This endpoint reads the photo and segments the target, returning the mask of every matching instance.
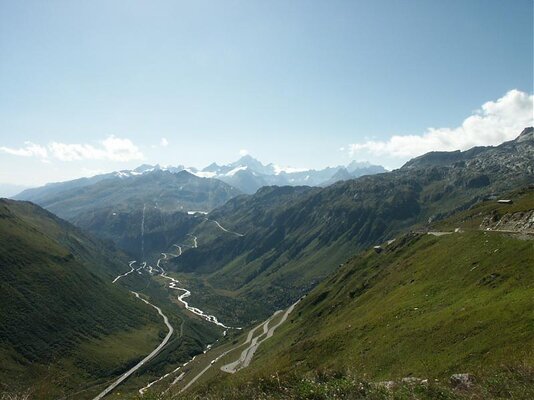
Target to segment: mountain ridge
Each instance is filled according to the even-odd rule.
[[[208,218],[218,221],[229,230],[244,233],[244,237],[229,236],[215,237],[209,232],[210,225],[198,224],[192,232],[204,245],[186,253],[174,262],[176,270],[192,274],[199,273],[216,287],[234,290],[254,300],[262,299],[272,309],[289,304],[325,276],[350,255],[365,246],[386,240],[406,229],[428,226],[429,222],[435,221],[466,208],[490,195],[534,183],[534,171],[531,162],[534,157],[534,139],[506,142],[499,146],[480,148],[461,153],[463,158],[460,163],[455,157],[445,163],[438,159],[433,166],[416,162],[389,173],[366,176],[334,184],[325,188],[312,188],[296,193],[295,188],[281,187],[264,188],[254,195],[237,197],[208,214]],[[263,198],[271,192],[283,199],[285,192],[289,197],[280,204]]]
[[[309,169],[281,168],[272,163],[266,165],[249,155],[245,155],[236,161],[225,165],[219,165],[215,162],[201,169],[193,167],[189,168],[182,165],[164,167],[160,165],[143,164],[131,170],[122,170],[61,182],[51,182],[39,187],[29,188],[24,190],[11,197],[20,200],[27,200],[38,202],[52,192],[58,193],[71,189],[92,185],[104,180],[116,178],[128,178],[158,171],[167,171],[171,173],[178,173],[186,171],[200,178],[212,178],[221,180],[246,193],[253,194],[260,186],[275,185],[302,185],[323,186],[335,182],[335,174],[344,171],[352,178],[366,174],[378,173],[387,171],[382,167],[365,162],[360,162],[353,161],[346,166],[327,167],[321,170]],[[305,179],[309,175],[317,177]]]

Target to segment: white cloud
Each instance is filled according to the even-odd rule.
[[[246,149],[243,149],[239,150],[240,157],[241,156],[245,156],[249,154],[249,151]]]
[[[64,143],[52,142],[49,146],[51,152],[54,157],[62,161],[71,161],[87,159],[96,159],[103,158],[104,152],[102,149],[97,149],[91,145],[83,144],[68,144]]]
[[[25,147],[17,148],[0,147],[0,151],[17,156],[32,157],[40,157],[43,161],[48,160],[49,156],[62,161],[93,160],[102,160],[121,161],[142,160],[144,156],[137,146],[131,140],[116,137],[112,135],[101,142],[99,146],[94,146],[90,144],[70,144],[58,142],[52,142],[47,147],[29,142],[25,142]]]
[[[161,138],[160,142],[160,146],[165,147],[166,147],[170,144],[169,143],[167,139],[163,137],[164,138]]]
[[[464,120],[461,126],[454,128],[430,128],[424,133],[420,135],[396,135],[385,141],[368,140],[362,143],[349,144],[349,152],[351,156],[362,153],[378,156],[387,156],[404,159],[414,157],[430,151],[442,151],[465,150],[474,146],[491,145],[496,145],[508,140],[514,139],[525,127],[534,125],[534,96],[517,90],[511,90],[502,97],[495,101],[488,101],[478,110]]]
[[[48,155],[47,149],[40,145],[27,141],[25,143],[25,147],[17,148],[12,148],[1,146],[0,151],[6,153],[13,155],[27,157],[39,157],[45,159]]]
[[[145,158],[142,153],[137,146],[132,143],[129,139],[125,139],[117,138],[113,135],[105,139],[102,143],[105,150],[106,157],[103,157],[115,161],[120,161],[141,160]]]

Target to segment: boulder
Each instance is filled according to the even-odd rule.
[[[393,390],[397,385],[398,384],[394,381],[383,381],[375,383],[376,387],[383,388],[387,390]]]
[[[468,373],[458,373],[460,374],[455,374],[451,375],[450,380],[451,384],[456,388],[469,388],[475,381],[475,380],[474,376]]]

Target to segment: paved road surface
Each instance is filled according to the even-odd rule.
[[[281,310],[276,312],[267,320],[263,323],[263,332],[255,337],[250,341],[248,339],[252,337],[254,332],[257,328],[257,327],[252,330],[247,338],[248,347],[243,350],[239,358],[235,361],[221,367],[221,370],[228,373],[234,373],[249,366],[253,356],[259,346],[266,340],[273,336],[276,329],[286,321],[289,315],[300,301],[300,299],[290,306],[285,312],[279,322],[275,325],[269,328],[269,323],[273,320],[275,316],[282,312]]]
[[[132,292],[137,298],[156,309],[163,319],[169,331],[163,340],[158,346],[158,347],[132,368],[121,376],[97,396],[92,400],[99,400],[101,399],[111,392],[125,380],[150,360],[156,356],[167,343],[172,335],[174,331],[173,327],[170,324],[166,315],[162,312],[160,308],[152,304],[146,300],[140,297],[137,292]]]
[[[216,224],[219,228],[225,232],[236,235],[237,236],[242,237],[245,235],[243,234],[232,231],[229,230],[223,227],[218,221],[207,218],[205,218],[206,221],[210,221]]]
[[[129,262],[129,266],[131,269],[131,270],[127,272],[116,277],[112,282],[112,283],[116,283],[119,279],[126,276],[134,271],[133,264],[137,262],[134,260]]]

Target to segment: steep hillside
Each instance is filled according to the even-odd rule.
[[[156,206],[146,205],[138,209],[120,210],[114,207],[104,208],[94,212],[87,212],[73,218],[73,223],[98,236],[111,240],[120,248],[136,259],[149,259],[153,260],[159,256],[160,252],[170,247],[173,243],[177,243],[198,224],[198,220],[192,215],[180,211],[170,212],[164,211]]]
[[[165,211],[210,210],[225,203],[229,199],[241,193],[237,190],[218,180],[197,177],[185,171],[175,173],[168,171],[155,170],[133,175],[120,175],[106,178],[90,184],[86,182],[81,186],[77,184],[74,188],[60,186],[60,190],[28,191],[19,194],[15,199],[32,201],[65,219],[75,223],[88,221],[90,225],[92,215],[103,210],[112,210],[116,212],[126,212],[134,210],[141,210],[144,206],[157,207]]]
[[[528,232],[534,222],[531,218],[534,207],[534,191],[531,187],[508,196],[514,204],[500,204],[495,200],[483,202],[432,227],[431,233],[408,233],[382,244],[381,250],[368,249],[349,260],[301,301],[273,337],[260,346],[250,366],[233,375],[220,371],[218,366],[231,361],[237,356],[222,359],[208,380],[185,398],[229,399],[262,398],[268,399],[283,398],[329,399],[338,398],[485,398],[507,398],[528,399],[533,393],[534,337],[533,333],[532,294],[534,282],[534,239]],[[399,381],[406,377],[429,379],[430,385],[414,387],[415,379],[395,397],[385,389],[381,390],[365,382]],[[514,215],[523,222],[517,232],[487,230],[487,219],[508,220]],[[477,378],[471,390],[451,390],[448,383],[450,376],[456,373],[470,373]],[[452,230],[438,230],[453,226]]]
[[[459,210],[465,209],[491,194],[504,192],[517,186],[534,182],[532,162],[534,158],[534,138],[532,129],[526,129],[518,139],[495,147],[478,148],[470,151],[435,156],[430,154],[414,160],[399,170],[338,183],[323,189],[276,187],[260,189],[255,195],[235,198],[207,215],[207,221],[202,218],[191,233],[197,236],[201,244],[174,261],[176,270],[197,276],[201,275],[215,287],[235,291],[251,299],[260,300],[271,310],[289,304],[358,250],[370,245],[384,241],[409,228],[424,229],[432,221],[437,221]],[[238,235],[228,233],[215,236],[213,232],[217,227],[213,221]]]
[[[231,198],[241,194],[238,190],[216,179],[199,178],[183,170],[177,172],[142,166],[133,171],[126,171],[46,186],[42,188],[28,190],[15,197],[19,199],[29,199],[59,216],[101,238],[113,240],[117,246],[136,258],[143,258],[142,237],[145,231],[141,229],[146,214],[147,248],[154,242],[154,247],[161,248],[167,236],[171,242],[176,234],[188,229],[191,220],[186,213],[192,211],[207,211],[223,204]],[[177,227],[182,226],[175,231],[169,228],[170,235],[164,231],[167,226]],[[149,236],[152,226],[155,230],[153,237]]]
[[[12,390],[31,387],[36,398],[57,398],[61,395],[110,378],[157,346],[159,330],[164,329],[157,315],[127,291],[111,283],[111,277],[126,269],[127,261],[111,247],[87,237],[78,229],[31,203],[0,199],[0,393],[8,393]]]

